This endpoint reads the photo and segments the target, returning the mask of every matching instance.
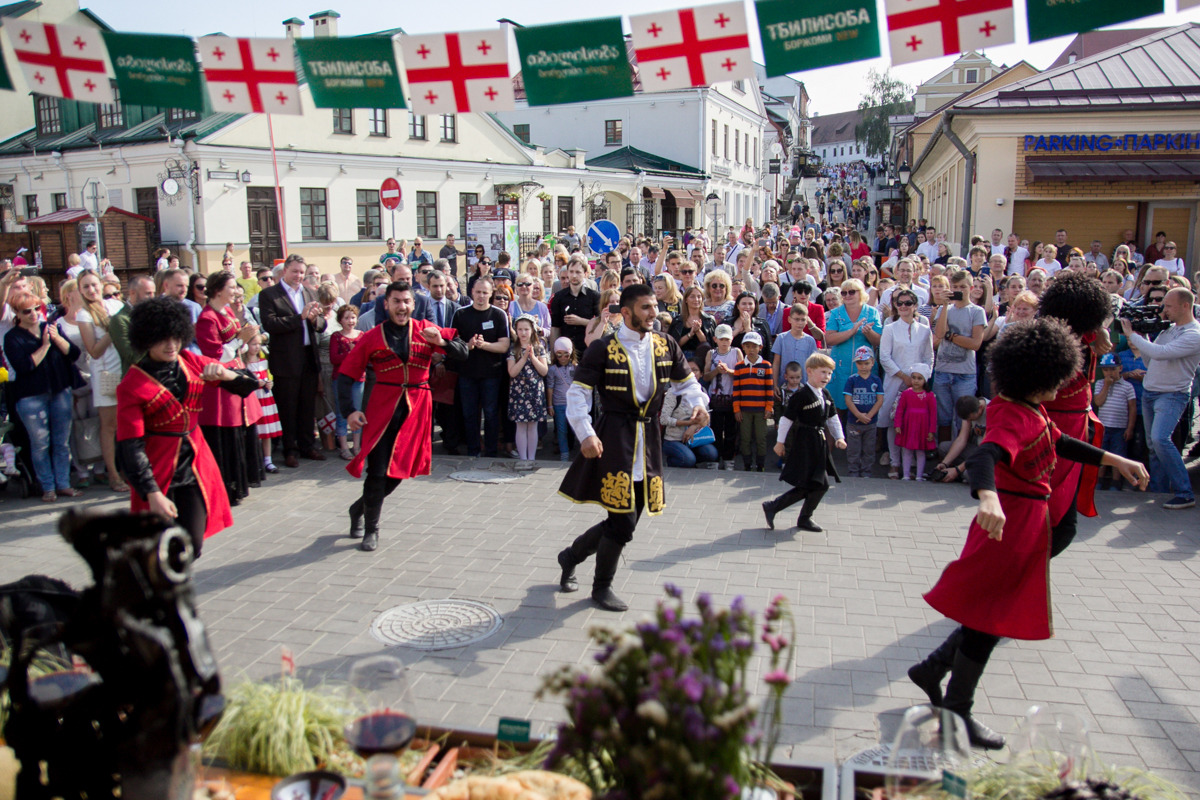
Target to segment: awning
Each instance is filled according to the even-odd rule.
[[[666,197],[665,191],[661,188],[653,187],[644,187],[643,192],[644,196],[647,196],[652,199],[664,200]]]
[[[675,200],[678,207],[696,207],[702,205],[706,196],[696,190],[676,188],[666,190]]]
[[[1120,181],[1166,181],[1171,180],[1200,181],[1200,159],[1126,160],[1072,158],[1068,159],[1026,159],[1026,165],[1029,175],[1028,182],[1051,181],[1107,182]]]

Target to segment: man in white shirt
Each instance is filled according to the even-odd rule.
[[[991,234],[990,250],[993,255],[998,254],[1005,255],[1005,245],[1003,239],[1003,231],[999,228],[994,228]]]
[[[885,308],[889,307],[891,297],[896,289],[907,289],[912,291],[917,295],[920,305],[927,305],[929,301],[929,293],[927,288],[918,283],[913,283],[916,272],[915,267],[909,259],[905,258],[899,261],[895,268],[895,274],[896,284],[884,291],[881,297],[881,303]]]
[[[1025,262],[1028,257],[1028,250],[1021,246],[1020,239],[1014,232],[1008,236],[1007,243],[1007,247],[1005,252],[1007,257],[1007,270],[1006,274],[1010,275],[1017,274],[1024,276],[1025,272]]]
[[[84,270],[99,272],[98,251],[98,246],[95,240],[86,243],[85,250],[79,253],[81,264]]]
[[[1097,239],[1091,242],[1091,250],[1084,255],[1085,262],[1094,264],[1099,272],[1102,272],[1109,268],[1109,261],[1106,255],[1101,252],[1101,241]]]
[[[1174,241],[1167,241],[1163,246],[1163,257],[1155,260],[1155,266],[1165,267],[1172,274],[1183,276],[1187,272],[1183,259],[1178,257],[1178,249]]]
[[[928,261],[932,262],[936,260],[937,256],[937,233],[935,227],[929,226],[925,232],[925,242],[922,244],[918,244],[917,251],[918,255],[925,255]]]
[[[580,453],[561,482],[560,493],[578,503],[597,503],[607,510],[607,518],[587,530],[558,555],[561,591],[578,591],[575,568],[593,554],[597,555],[592,591],[592,603],[605,610],[621,612],[629,608],[611,589],[621,551],[631,539],[643,510],[658,515],[664,506],[659,410],[667,388],[693,408],[688,430],[708,425],[708,400],[675,340],[652,332],[658,305],[652,290],[647,284],[634,284],[622,290],[620,303],[622,322],[616,333],[602,337],[587,348],[567,395],[567,418],[580,443]],[[601,396],[605,411],[594,428],[590,415],[594,389]],[[614,340],[621,346],[609,348]]]

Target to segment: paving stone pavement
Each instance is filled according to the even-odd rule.
[[[632,607],[625,616],[600,612],[587,603],[590,563],[579,569],[584,592],[558,594],[556,552],[600,516],[593,506],[576,506],[554,494],[565,465],[540,461],[538,470],[506,484],[468,484],[447,479],[451,471],[491,467],[493,462],[437,457],[432,477],[404,483],[387,503],[379,551],[363,554],[347,536],[346,508],[361,490],[335,460],[283,471],[234,511],[235,526],[208,541],[195,576],[202,619],[208,624],[226,683],[278,673],[281,646],[290,647],[307,679],[338,678],[357,657],[388,651],[368,634],[371,622],[384,609],[419,600],[462,598],[488,603],[504,617],[501,630],[483,642],[453,650],[411,655],[418,717],[428,723],[494,732],[499,716],[531,719],[535,736],[548,734],[562,717],[560,704],[533,700],[539,677],[562,663],[590,665],[589,625],[633,621],[652,610],[665,582],[675,582],[690,596],[703,589],[725,604],[740,594],[759,612],[777,592],[792,600],[800,637],[793,683],[785,699],[782,756],[795,761],[837,761],[892,735],[902,710],[923,698],[904,672],[940,642],[952,627],[920,598],[961,547],[974,508],[964,487],[850,478],[830,491],[816,517],[826,532],[766,531],[759,504],[782,488],[774,475],[669,469],[666,513],[642,520],[613,587]],[[1195,511],[1163,512],[1161,496],[1108,492],[1098,495],[1099,518],[1081,521],[1079,538],[1051,567],[1056,638],[1040,642],[1006,642],[996,650],[977,696],[976,712],[991,726],[1007,732],[1031,704],[1048,704],[1077,713],[1091,724],[1094,749],[1111,761],[1148,766],[1198,792],[1200,787],[1200,519]],[[51,574],[83,586],[89,579],[82,563],[53,532],[61,508],[4,496],[0,504],[0,583],[31,573]],[[94,488],[81,505],[117,508],[115,494]]]

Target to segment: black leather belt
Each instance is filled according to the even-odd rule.
[[[1050,495],[1038,495],[1011,490],[1001,489],[995,490],[999,493],[1015,496],[1038,501],[1047,501],[1050,499]]]

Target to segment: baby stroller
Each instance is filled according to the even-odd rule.
[[[42,495],[41,486],[35,475],[30,454],[28,434],[15,411],[9,404],[4,384],[0,384],[0,490],[6,490],[11,494],[23,499]]]

